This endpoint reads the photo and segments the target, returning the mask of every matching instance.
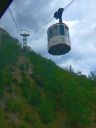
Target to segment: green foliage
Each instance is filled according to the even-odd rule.
[[[10,65],[9,70],[12,74],[13,73],[15,72],[15,68],[11,66]]]
[[[26,69],[25,65],[23,64],[22,63],[19,67],[19,68],[21,71],[25,71]]]
[[[13,40],[12,37],[7,34],[5,35],[6,34],[3,35],[2,33],[2,41],[0,45],[1,49],[0,47],[0,66],[1,68],[5,66],[6,65],[12,64],[16,64],[18,55],[20,55],[20,45],[18,41],[19,40]],[[6,39],[5,37],[6,35]]]
[[[18,83],[18,82],[17,78],[13,78],[12,82],[14,83]]]
[[[33,115],[31,114],[27,114],[23,117],[23,121],[24,120],[28,122],[32,122]]]
[[[5,128],[5,123],[6,125],[5,119],[4,115],[5,117],[5,115],[4,111],[0,108],[0,127]]]
[[[42,97],[41,100],[41,102],[39,106],[38,105],[38,110],[42,118],[42,121],[46,124],[53,120],[54,118],[54,113],[55,107],[52,101],[50,101],[52,100],[45,97]]]
[[[22,89],[23,96],[27,97],[26,98],[30,96],[30,81],[26,76],[25,74],[22,79],[21,87]]]
[[[40,95],[38,90],[37,89],[33,89],[31,93],[29,98],[28,99],[28,103],[33,106],[37,107],[40,103]]]
[[[53,63],[49,60],[44,59],[39,56],[36,56],[35,53],[31,53],[30,57],[30,61],[34,64],[35,62],[34,70],[35,74],[38,74],[41,78],[43,88],[47,94],[47,96],[51,99],[53,104],[60,107],[61,110],[66,111],[68,115],[67,126],[65,127],[70,126],[68,125],[69,123],[71,128],[72,126],[74,127],[79,126],[88,127],[93,123],[92,116],[93,118],[94,109],[91,108],[91,106],[95,106],[96,104],[95,99],[96,101],[96,94],[92,94],[91,92],[95,89],[96,91],[95,83],[88,79],[84,76],[83,75],[79,76],[76,76],[74,72],[74,74],[71,73],[71,75],[69,72],[59,68]],[[49,108],[51,109],[50,103],[49,101],[45,100],[39,104],[39,112],[41,115],[44,122],[48,123],[48,120],[50,123],[52,115],[50,116]],[[51,113],[55,111],[55,109],[51,111]],[[34,79],[38,80],[37,78]],[[32,55],[32,60],[31,58]],[[91,94],[88,93],[90,92]],[[49,104],[47,103],[49,102]],[[39,80],[40,82],[40,79]]]
[[[4,88],[1,84],[0,86],[0,97],[3,97],[4,93]]]
[[[37,86],[41,87],[42,89],[44,86],[42,80],[42,78],[41,77],[36,75],[37,74],[32,73],[34,74],[31,74],[31,78],[34,78],[35,81]]]
[[[71,123],[73,127],[77,124],[78,124],[84,127],[90,126],[93,122],[92,121],[93,114],[91,113],[93,113],[90,107],[89,108],[88,100],[86,98],[88,97],[84,96],[83,95],[82,97],[83,93],[80,94],[79,92],[76,97],[76,94],[75,96],[73,92],[70,92],[70,89],[69,92],[67,96],[66,95],[65,97],[66,93],[62,98],[63,101],[62,101],[64,109],[65,109],[69,116],[68,124],[69,123],[70,125]]]
[[[0,85],[4,85],[3,86],[7,85],[11,85],[12,81],[12,76],[10,72],[6,67],[5,69],[3,69],[0,73]]]
[[[8,100],[6,105],[6,109],[8,112],[17,113],[15,112],[20,112],[20,104],[15,100],[10,100],[12,99]]]
[[[94,118],[96,114],[96,80],[87,78],[81,74],[80,75],[80,76],[75,74],[70,65],[70,70],[64,70],[60,68],[54,63],[50,60],[44,58],[39,55],[38,55],[32,51],[33,52],[28,52],[27,60],[29,60],[24,64],[19,64],[17,60],[21,53],[20,52],[20,45],[17,40],[14,40],[10,35],[6,34],[2,36],[2,42],[0,49],[0,127],[8,128],[7,123],[11,124],[12,120],[12,119],[7,118],[9,122],[6,122],[5,116],[8,117],[8,114],[15,114],[17,123],[19,119],[19,124],[17,124],[17,126],[14,121],[14,126],[18,128],[28,128],[33,126],[37,128],[41,128],[45,127],[47,128],[56,121],[62,125],[58,125],[58,127],[66,125],[66,128],[75,128],[80,127],[89,128],[95,123]],[[33,73],[31,76],[27,73],[27,69],[29,69],[31,65]],[[62,113],[66,113],[66,119],[62,121],[62,119],[57,119],[62,117]],[[2,96],[4,99],[3,106],[2,104]],[[54,126],[52,125],[52,128],[56,126],[54,124]],[[20,75],[20,81],[19,79],[18,81],[19,77]],[[26,122],[23,123],[22,120]],[[58,118],[58,114],[59,112],[59,116]]]
[[[17,127],[18,128],[30,128],[24,124],[22,124]]]

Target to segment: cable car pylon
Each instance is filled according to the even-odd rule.
[[[27,55],[28,53],[27,38],[29,35],[30,37],[30,35],[28,31],[21,31],[23,32],[19,35],[23,37],[23,42],[22,49],[23,55]]]

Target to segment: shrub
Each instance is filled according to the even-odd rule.
[[[3,97],[4,93],[4,88],[1,84],[0,86],[0,97]]]
[[[6,110],[10,112],[17,113],[15,112],[20,112],[20,106],[18,102],[14,100],[8,100],[6,106]]]
[[[18,83],[18,82],[17,78],[13,78],[12,82],[14,83]]]

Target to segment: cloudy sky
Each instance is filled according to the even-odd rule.
[[[61,67],[67,67],[71,64],[75,71],[80,71],[84,74],[89,74],[91,70],[96,70],[96,0],[78,0],[68,8],[67,8],[63,14],[63,21],[69,26],[70,32],[71,46],[72,48],[70,52],[64,55],[60,56],[53,56],[47,53],[47,30],[49,26],[57,22],[53,17],[54,13],[54,12],[58,10],[58,8],[63,7],[63,8],[72,0],[37,0],[39,1],[33,0],[14,0],[10,7],[20,30],[25,30],[23,29],[29,30],[31,35],[28,39],[28,43],[32,48],[34,51],[38,53],[47,58],[52,59],[55,63]],[[2,27],[7,30],[10,34],[17,38],[21,41],[22,40],[20,36],[18,35],[20,34],[17,30],[15,25],[9,12],[9,10],[8,9],[0,21],[0,27]]]

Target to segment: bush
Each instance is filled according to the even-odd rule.
[[[26,69],[25,65],[23,64],[22,63],[19,67],[19,68],[21,71],[25,71]]]
[[[41,117],[43,122],[45,123],[43,124],[47,124],[52,121],[53,121],[55,116],[54,117],[55,104],[51,101],[52,100],[45,97],[42,97],[41,102],[38,108],[38,111]]]
[[[32,123],[32,114],[28,114],[24,116],[23,119],[28,122]],[[34,116],[34,115],[33,114],[33,116]]]
[[[17,127],[18,128],[30,128],[24,124],[22,124]]]
[[[18,82],[17,78],[13,78],[12,82],[14,83],[18,83]]]
[[[6,106],[6,110],[10,112],[17,113],[15,112],[20,112],[20,106],[18,102],[14,100],[8,100]]]
[[[15,71],[15,68],[13,67],[9,67],[9,71],[12,73],[16,72]]]
[[[40,95],[38,91],[37,90],[33,90],[28,100],[28,103],[33,106],[37,107],[40,103]]]
[[[4,88],[1,84],[0,86],[0,97],[3,97],[4,93]]]

